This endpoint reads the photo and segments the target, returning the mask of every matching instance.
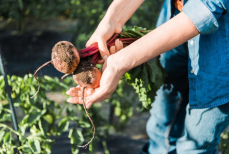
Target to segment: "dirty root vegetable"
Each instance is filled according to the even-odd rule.
[[[74,72],[79,64],[80,60],[80,57],[78,52],[74,45],[69,42],[65,41],[61,41],[56,44],[55,45],[52,50],[51,58],[52,60],[47,62],[38,68],[34,74],[35,79],[38,81],[38,89],[36,93],[30,98],[32,98],[38,93],[40,88],[40,84],[37,78],[36,79],[36,75],[40,69],[41,69],[49,64],[53,64],[55,68],[59,71],[63,73],[69,74]]]
[[[77,67],[78,66],[80,61],[80,57],[78,52],[74,45],[69,42],[65,41],[60,41],[62,42],[59,42],[53,47],[51,56],[52,58],[52,63],[57,70],[63,73],[69,74],[75,71]]]
[[[100,81],[102,75],[100,70],[96,67],[92,66],[87,66],[85,65],[84,67],[80,67],[80,65],[78,69],[76,69],[76,70],[73,74],[73,78],[76,83],[83,87],[94,88],[95,88],[99,87]],[[87,64],[86,62],[85,64]]]

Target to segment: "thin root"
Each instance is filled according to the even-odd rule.
[[[63,80],[66,76],[70,75],[71,74],[66,74],[60,78]]]
[[[45,63],[37,69],[35,73],[33,75],[36,80],[37,80],[38,84],[38,89],[36,93],[31,97],[29,98],[32,98],[36,96],[40,89],[40,83],[36,76],[36,75],[38,71],[52,62],[52,61],[52,60]]]
[[[93,135],[90,141],[84,145],[80,146],[78,144],[78,147],[81,147],[86,149],[89,144],[93,141],[95,134],[95,127],[93,122],[86,108],[86,106],[84,100],[84,95],[85,85],[82,89],[82,98],[84,109],[87,115],[87,116],[89,119],[92,125],[92,127],[94,130]]]

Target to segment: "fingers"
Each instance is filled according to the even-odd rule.
[[[82,97],[82,88],[81,86],[77,86],[77,87],[70,88],[66,93],[67,95],[74,96],[69,98],[67,100],[68,103],[79,104],[83,104]],[[88,96],[90,96],[93,92],[94,94],[95,89],[91,88],[85,88],[84,93],[84,101],[85,103],[88,99],[87,95]]]
[[[115,66],[108,66],[103,73],[100,84],[100,87],[96,89],[94,93],[90,96],[87,97],[89,97],[87,102],[86,103],[86,107],[89,108],[92,104],[97,102],[102,101],[110,97],[111,95],[115,90],[122,75],[119,71],[118,73],[117,70]],[[107,59],[105,63],[108,61]]]
[[[103,65],[102,68],[101,72],[102,70],[102,75],[107,66],[107,60],[106,60]]]
[[[123,47],[123,43],[118,39],[116,39],[115,42],[115,50],[116,52],[122,49]]]
[[[111,55],[117,52],[115,46],[111,46],[110,49],[110,53]]]
[[[115,45],[111,46],[110,49],[110,53],[111,55],[117,52],[123,48],[123,43],[118,39],[115,40]]]
[[[112,93],[105,93],[107,92],[100,88],[96,88],[98,89],[87,99],[86,106],[87,109],[90,108],[93,103],[99,102],[104,100],[108,98],[109,98]]]
[[[83,103],[82,97],[71,97],[67,99],[68,104],[69,103],[76,104],[82,104],[87,102],[88,101],[88,97],[84,97],[84,101]]]
[[[98,41],[98,45],[101,56],[105,61],[106,59],[110,54],[107,47],[106,40],[104,39],[99,39]]]
[[[77,87],[70,88],[66,93],[68,95],[75,97],[82,97],[82,87],[81,86],[77,86]],[[84,97],[86,97],[90,95],[95,92],[95,89],[91,88],[85,88],[84,93]]]

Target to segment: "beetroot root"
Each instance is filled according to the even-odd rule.
[[[89,66],[78,67],[74,73],[73,74],[73,78],[75,82],[81,86],[91,88],[95,88],[99,87],[101,76],[102,76],[101,72],[97,67],[89,65]]]
[[[52,63],[57,70],[63,73],[70,74],[74,72],[78,66],[80,61],[80,57],[78,52],[74,45],[69,42],[65,41],[61,41],[56,44],[55,45],[52,50]]]

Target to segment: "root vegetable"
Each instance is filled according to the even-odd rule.
[[[91,88],[95,88],[99,87],[100,81],[102,75],[100,70],[92,65],[93,66],[80,67],[77,69],[76,70],[73,74],[73,78],[75,82],[81,86]]]
[[[57,70],[63,73],[70,74],[74,72],[79,64],[80,60],[80,58],[79,54],[77,50],[74,46],[74,45],[69,42],[65,41],[60,41],[62,42],[59,42],[53,47],[52,52],[52,63]]]

